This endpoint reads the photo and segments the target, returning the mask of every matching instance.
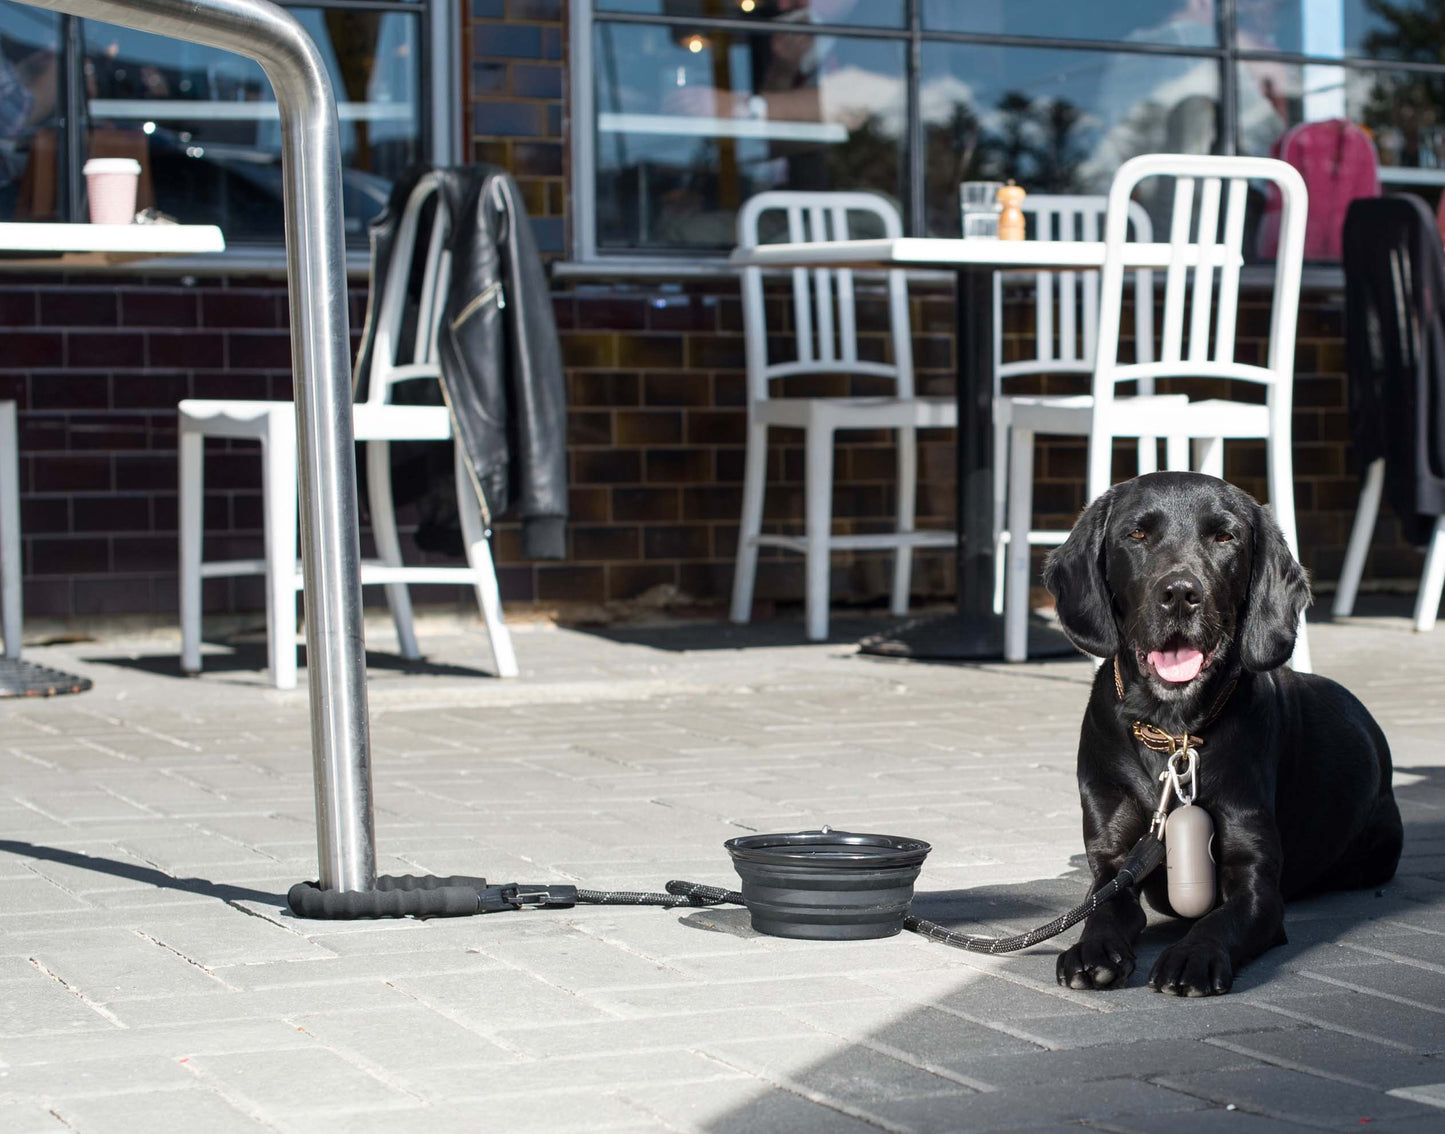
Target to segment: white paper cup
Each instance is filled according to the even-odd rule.
[[[85,163],[83,170],[87,180],[87,192],[91,224],[129,224],[134,221],[138,184],[142,166],[137,160],[128,158],[92,158]]]

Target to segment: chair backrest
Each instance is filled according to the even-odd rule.
[[[1033,357],[997,365],[998,379],[1045,373],[1092,372],[1096,350],[1099,307],[1099,272],[1067,270],[1035,273],[1035,351]],[[1021,208],[1033,221],[1031,240],[1041,241],[1102,241],[1108,198],[1104,195],[1065,195],[1028,194]],[[1152,360],[1153,330],[1153,273],[1143,269],[1135,274],[1135,328],[1140,360]],[[1127,217],[1134,240],[1147,243],[1153,241],[1152,222],[1142,204],[1131,200]],[[1002,273],[995,274],[995,359],[1002,360]]]
[[[408,199],[398,225],[392,254],[384,280],[371,280],[372,302],[377,308],[376,332],[366,395],[367,403],[384,404],[390,401],[393,386],[405,380],[439,377],[438,335],[450,279],[451,256],[446,246],[451,225],[445,195],[440,192],[440,176],[432,172],[421,177]],[[413,319],[408,320],[409,295],[415,270],[419,275],[419,295]],[[426,250],[418,266],[417,247],[424,237]],[[434,208],[427,214],[427,204],[434,200]]]
[[[1116,384],[1165,377],[1244,380],[1265,386],[1273,438],[1288,445],[1297,318],[1308,198],[1303,178],[1290,164],[1274,159],[1249,157],[1153,154],[1133,158],[1120,167],[1111,188],[1105,226],[1105,260],[1101,281],[1099,341],[1093,382],[1094,418],[1090,449],[1089,497],[1108,487],[1111,444],[1108,425]],[[1119,362],[1120,323],[1125,274],[1135,268],[1159,265],[1149,246],[1127,240],[1132,197],[1140,183],[1157,177],[1174,180],[1162,323],[1157,362]],[[1263,366],[1235,361],[1234,352],[1246,207],[1251,180],[1276,187],[1281,201],[1280,236],[1275,264],[1268,348]]]
[[[894,379],[898,397],[914,396],[911,334],[904,271],[891,269],[885,273],[893,356],[892,364],[859,359],[854,279],[852,269],[792,268],[793,359],[771,364],[768,355],[768,332],[762,268],[748,267],[742,271],[742,295],[750,402],[767,400],[771,379],[811,373],[850,373]],[[762,192],[745,202],[736,220],[739,247],[757,247],[764,216],[780,213],[783,224],[777,227],[791,243],[850,239],[850,214],[872,217],[886,238],[903,236],[900,214],[884,197],[862,192],[779,191]]]

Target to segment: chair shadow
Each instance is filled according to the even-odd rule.
[[[365,656],[367,670],[424,676],[495,679],[497,675],[488,670],[451,663],[434,662],[427,659],[408,659],[399,655],[367,649]],[[225,652],[206,654],[203,659],[203,673],[218,674],[263,673],[268,667],[267,649],[263,643],[221,641],[211,643],[225,647]],[[80,660],[88,664],[114,666],[164,677],[187,678],[194,676],[181,671],[178,653],[168,653],[157,655],[124,656],[120,655],[87,657]],[[304,667],[307,659],[306,647],[298,646],[298,667]]]
[[[287,899],[282,895],[200,878],[179,878],[154,868],[104,857],[90,855],[17,840],[0,839],[0,851],[151,885],[160,888],[204,895],[226,902],[249,901],[284,906]]]
[[[794,647],[816,645],[855,645],[861,638],[887,630],[901,620],[891,615],[831,617],[828,637],[824,643],[809,642],[802,619],[773,618],[737,625],[723,619],[665,623],[613,623],[563,622],[566,629],[621,644],[638,645],[669,652],[690,652]]]

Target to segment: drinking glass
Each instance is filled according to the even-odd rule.
[[[1002,183],[995,181],[967,181],[960,184],[960,200],[962,220],[962,235],[966,238],[996,238],[998,234],[998,218],[1001,207],[996,196]]]

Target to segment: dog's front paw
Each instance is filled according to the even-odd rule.
[[[1191,997],[1221,995],[1228,992],[1232,984],[1233,968],[1228,952],[1221,946],[1209,940],[1195,941],[1185,940],[1167,948],[1156,961],[1147,982],[1156,991]]]
[[[1109,936],[1085,937],[1059,956],[1056,967],[1056,974],[1059,985],[1075,989],[1101,989],[1122,987],[1135,969],[1135,961],[1132,947],[1122,937]]]

